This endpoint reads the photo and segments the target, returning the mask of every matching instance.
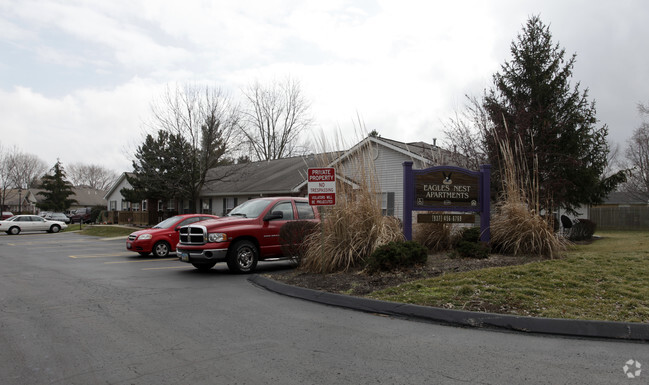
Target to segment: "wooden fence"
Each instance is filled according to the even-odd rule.
[[[649,206],[633,206],[629,207],[591,207],[589,216],[591,220],[595,222],[598,230],[649,230]]]

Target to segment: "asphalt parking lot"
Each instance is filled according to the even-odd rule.
[[[231,274],[224,263],[204,274],[174,258],[144,258],[126,251],[124,238],[108,240],[66,232],[57,234],[34,233],[11,236],[0,234],[0,381],[4,384],[66,384],[113,383],[144,384],[212,384],[216,383],[261,384],[322,384],[505,383],[625,383],[628,379],[623,369],[631,359],[644,363],[649,362],[649,345],[615,341],[584,340],[460,328],[406,320],[332,307],[278,295],[250,284],[246,275]],[[260,264],[260,273],[289,267],[280,263]]]

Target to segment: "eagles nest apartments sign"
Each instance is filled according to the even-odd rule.
[[[412,170],[412,162],[404,162],[404,234],[407,240],[412,240],[412,211],[426,211],[430,213],[416,215],[418,223],[475,223],[475,213],[480,213],[481,233],[481,241],[488,242],[490,238],[489,228],[490,214],[490,165],[482,165],[479,171],[473,171],[457,167],[447,166],[441,166],[420,170]]]

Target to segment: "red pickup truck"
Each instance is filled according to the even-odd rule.
[[[179,231],[179,242],[176,247],[178,257],[180,261],[190,263],[199,270],[209,270],[218,262],[226,262],[231,272],[248,273],[254,271],[258,261],[286,259],[282,254],[279,236],[280,228],[289,221],[304,220],[319,222],[320,218],[317,209],[309,205],[308,199],[293,197],[270,197],[249,200],[236,207],[226,216],[182,227]]]

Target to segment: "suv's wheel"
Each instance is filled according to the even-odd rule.
[[[9,229],[7,233],[13,235],[18,235],[20,232],[20,228],[16,226],[14,226]]]
[[[163,257],[167,257],[169,254],[170,250],[170,246],[167,242],[163,241],[159,241],[154,244],[152,251],[154,255],[155,256],[160,258]]]
[[[61,229],[59,225],[53,225],[51,226],[49,231],[52,233],[58,233],[60,230]]]
[[[230,271],[238,273],[248,273],[255,270],[258,260],[258,250],[253,242],[245,240],[241,240],[232,245],[228,251],[227,264]]]
[[[192,263],[193,266],[200,271],[205,272],[205,271],[209,271],[211,268],[215,266],[216,262],[210,262],[206,263]]]

